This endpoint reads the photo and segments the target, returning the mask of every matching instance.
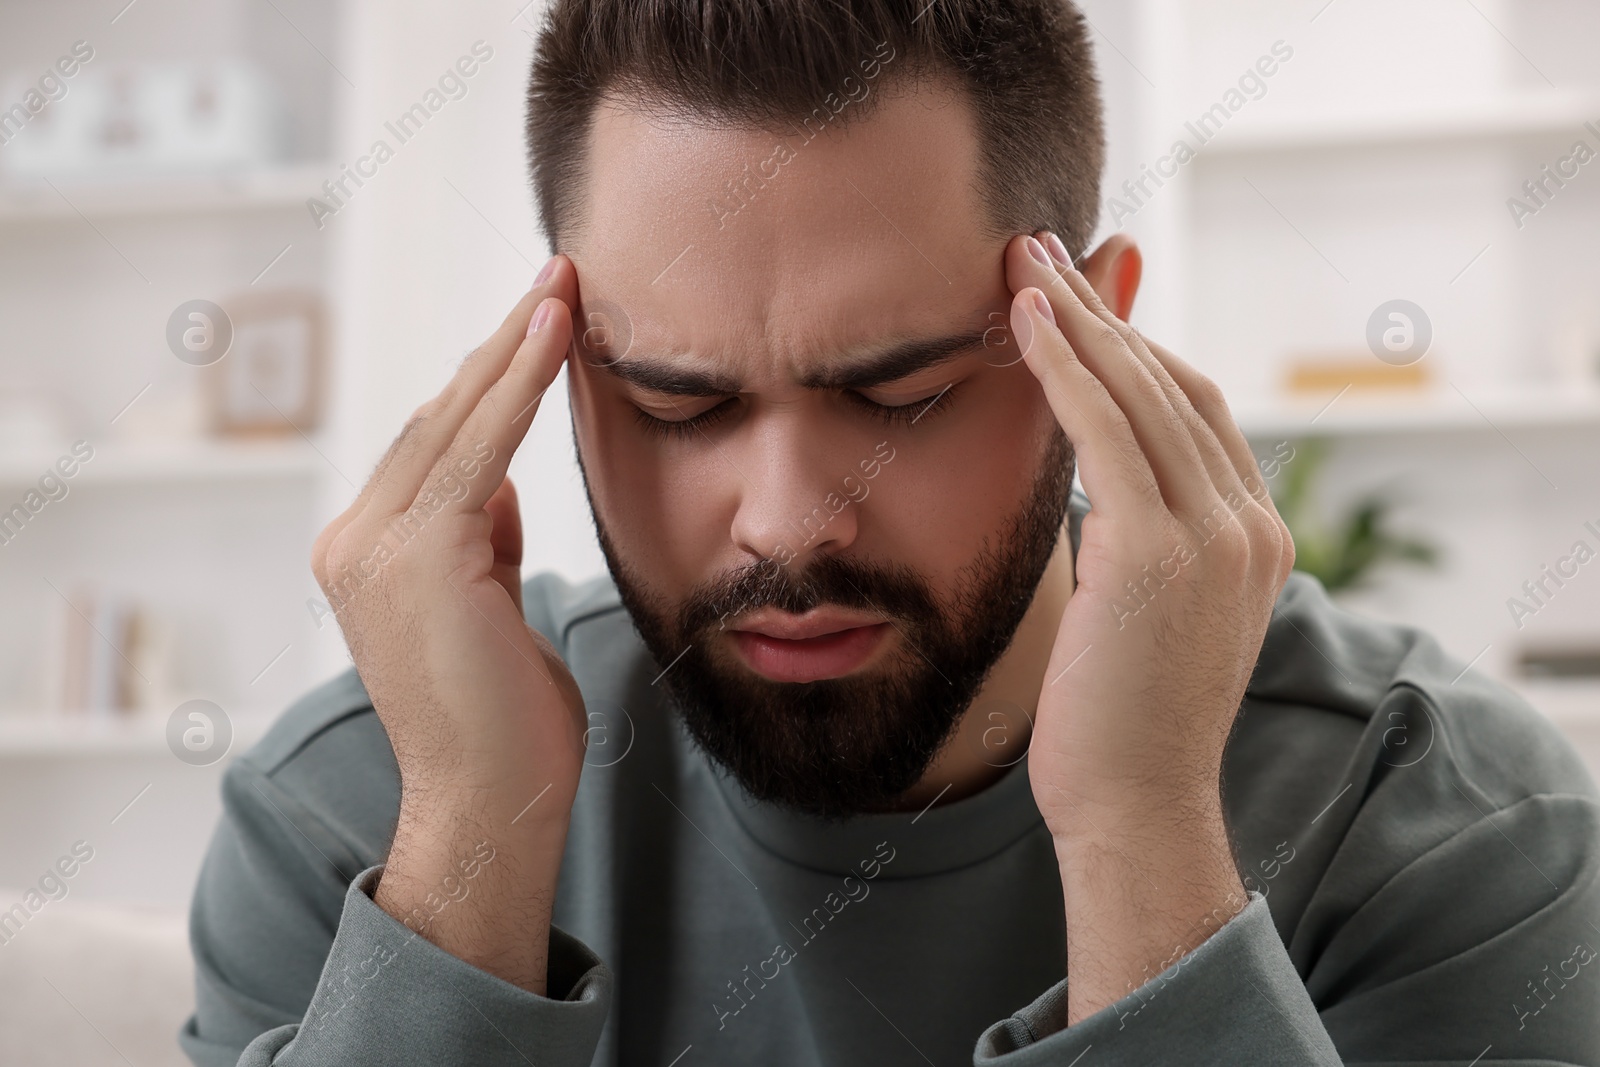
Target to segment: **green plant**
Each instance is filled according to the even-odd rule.
[[[1294,461],[1284,465],[1285,478],[1281,490],[1273,496],[1294,540],[1296,555],[1295,568],[1314,575],[1331,592],[1359,587],[1369,579],[1374,568],[1387,560],[1429,566],[1437,564],[1439,550],[1428,542],[1391,533],[1385,523],[1392,501],[1378,492],[1362,497],[1347,514],[1330,522],[1320,521],[1312,509],[1313,490],[1326,459],[1327,445],[1322,438],[1297,442]]]

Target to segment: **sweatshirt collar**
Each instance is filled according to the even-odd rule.
[[[818,871],[839,874],[858,873],[863,861],[881,860],[881,877],[903,878],[931,876],[974,864],[1001,852],[1035,829],[1045,833],[1043,820],[1033,799],[1025,755],[996,781],[977,793],[959,800],[912,811],[864,814],[834,823],[751,797],[733,777],[713,766],[712,776],[736,821],[758,844],[789,862]]]

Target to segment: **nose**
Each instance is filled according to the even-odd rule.
[[[801,572],[811,558],[821,553],[837,553],[855,542],[858,530],[857,502],[849,489],[858,480],[846,478],[852,461],[838,454],[838,449],[818,446],[816,433],[785,419],[764,429],[756,438],[750,464],[745,469],[741,495],[734,515],[731,532],[733,542],[743,550]]]

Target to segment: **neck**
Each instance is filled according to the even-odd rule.
[[[1021,757],[1027,747],[1044,677],[1067,601],[1074,590],[1073,557],[1065,524],[1054,552],[1027,611],[1009,647],[995,665],[962,718],[956,732],[915,786],[902,796],[896,807],[902,810],[920,810],[934,801],[949,803],[977,793],[998,781]]]

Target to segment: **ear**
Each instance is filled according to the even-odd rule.
[[[1129,320],[1142,275],[1142,254],[1133,238],[1125,233],[1118,233],[1111,236],[1090,254],[1080,259],[1078,268],[1114,315],[1125,322]]]

